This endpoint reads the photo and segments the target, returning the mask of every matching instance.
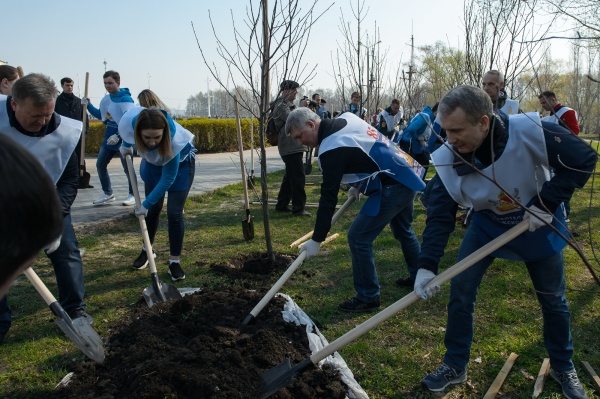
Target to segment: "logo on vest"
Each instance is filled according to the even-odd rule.
[[[514,197],[515,201],[511,198],[504,192],[500,192],[497,197],[497,200],[489,200],[490,203],[492,203],[498,212],[508,212],[520,208],[519,203],[520,203],[519,190],[515,187],[512,197]]]

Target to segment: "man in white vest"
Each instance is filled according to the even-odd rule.
[[[447,132],[447,143],[431,154],[437,173],[427,206],[427,223],[424,231],[418,270],[414,286],[416,294],[426,300],[439,291],[439,286],[424,287],[437,273],[439,262],[455,225],[454,220],[458,205],[473,209],[473,217],[461,245],[458,260],[462,260],[523,220],[529,221],[530,229],[452,279],[445,337],[446,354],[440,367],[421,381],[430,391],[441,392],[449,385],[467,381],[466,371],[474,335],[474,317],[476,297],[484,274],[496,257],[524,262],[542,309],[543,335],[551,365],[550,375],[559,382],[566,397],[582,399],[587,397],[578,379],[572,359],[573,345],[570,329],[570,314],[564,292],[566,288],[563,252],[569,234],[559,205],[571,197],[575,188],[583,188],[597,163],[597,155],[590,147],[560,126],[541,121],[537,112],[508,116],[494,110],[489,96],[481,89],[467,85],[454,88],[443,97],[438,108],[441,125]]]
[[[519,100],[509,99],[505,90],[505,79],[503,74],[497,70],[490,70],[484,74],[482,81],[482,89],[488,94],[491,99],[495,109],[500,109],[508,115],[518,114],[522,112],[519,108]]]
[[[93,319],[85,312],[83,268],[78,244],[71,222],[70,208],[76,197],[79,183],[79,169],[76,155],[74,151],[81,134],[82,122],[61,116],[54,111],[55,101],[58,93],[53,79],[41,74],[29,74],[16,82],[12,90],[12,96],[0,98],[0,134],[10,137],[25,148],[36,157],[55,185],[62,207],[63,221],[62,236],[45,251],[53,265],[59,292],[59,302],[72,319],[83,317],[92,325]],[[11,317],[6,295],[0,302],[0,327],[7,331]]]
[[[299,108],[289,113],[284,131],[300,144],[312,147],[319,146],[319,165],[323,175],[317,218],[312,238],[302,246],[301,251],[306,251],[307,259],[317,255],[331,225],[341,183],[352,185],[348,195],[358,199],[360,192],[369,197],[356,217],[347,234],[351,252],[354,287],[357,295],[337,305],[340,310],[350,312],[374,311],[380,307],[380,287],[374,261],[373,242],[385,227],[389,224],[393,235],[400,243],[408,269],[416,271],[420,249],[418,240],[412,227],[413,217],[413,202],[416,192],[422,190],[425,186],[421,178],[424,172],[421,166],[368,123],[352,113],[345,113],[334,119],[321,120],[319,116],[305,108]]]
[[[565,106],[558,101],[556,95],[553,91],[548,90],[541,93],[538,97],[541,105],[544,110],[550,112],[550,115],[542,118],[542,120],[558,124],[564,127],[572,133],[579,136],[580,128],[578,122],[578,116],[575,110]]]

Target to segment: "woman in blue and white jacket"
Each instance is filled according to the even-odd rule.
[[[167,207],[168,227],[170,250],[170,258],[169,273],[173,281],[184,279],[185,274],[180,264],[180,258],[184,235],[183,208],[195,175],[195,158],[194,135],[172,120],[167,111],[157,108],[134,107],[125,114],[118,125],[123,141],[120,150],[123,155],[133,154],[133,144],[142,159],[140,167],[140,176],[144,182],[146,199],[142,202],[140,209],[136,209],[136,215],[145,214],[150,241],[153,242],[159,223],[159,218],[164,202],[165,193],[169,192]],[[133,264],[133,268],[140,270],[148,266],[148,256],[144,248]]]

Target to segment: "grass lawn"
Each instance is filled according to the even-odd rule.
[[[504,398],[530,398],[540,365],[547,354],[543,343],[541,312],[523,263],[497,260],[489,269],[481,286],[476,311],[476,330],[468,373],[468,383],[447,390],[446,398],[482,398],[512,351],[520,355],[497,396]],[[435,298],[413,305],[340,351],[358,381],[372,399],[397,398],[436,398],[420,387],[420,379],[440,365],[444,351],[443,342],[449,286],[445,285]],[[72,361],[83,361],[83,356],[51,321],[51,313],[25,277],[20,277],[10,291],[9,300],[13,310],[13,327],[0,349],[0,398],[41,398],[44,392],[53,388],[67,372]],[[142,290],[150,284],[149,271],[133,271],[130,266],[142,247],[138,220],[133,218],[77,231],[81,249],[85,249],[84,262],[88,311],[96,320],[95,329],[102,337],[110,333],[110,328],[140,299]],[[200,197],[189,198],[185,208],[186,232],[182,262],[187,278],[175,284],[180,287],[209,287],[237,284],[211,272],[209,265],[223,263],[237,256],[265,249],[260,205],[252,205],[256,234],[252,242],[243,241],[241,222],[243,215],[243,191],[239,183]],[[362,203],[353,205],[331,230],[341,236],[324,247],[318,257],[305,263],[281,289],[295,300],[322,328],[322,333],[332,341],[370,316],[338,312],[338,303],[354,295],[346,232]],[[574,362],[590,398],[599,398],[581,367],[581,361],[588,361],[600,374],[600,291],[584,264],[572,248],[565,249],[568,296],[572,314],[572,332],[575,349]],[[600,269],[595,258],[600,238],[599,201],[591,196],[591,180],[587,187],[577,191],[572,203],[571,226],[584,252],[599,274]],[[411,291],[396,287],[394,281],[407,273],[400,248],[387,227],[375,242],[375,257],[381,284],[382,306],[388,306]],[[302,218],[275,212],[271,206],[271,229],[275,251],[295,254],[298,250],[290,250],[289,244],[313,228],[317,208],[308,209],[314,216]],[[166,215],[163,216],[154,247],[158,255],[157,264],[161,281],[170,282],[167,272],[168,250]],[[442,270],[453,264],[465,229],[457,225],[441,265]],[[53,293],[58,293],[50,261],[41,255],[34,268]],[[306,181],[318,183],[307,187],[308,202],[319,202],[319,177],[311,175]],[[425,225],[425,210],[415,201],[415,230],[420,237]],[[562,398],[558,384],[548,379],[541,398]],[[270,199],[276,196],[281,172],[269,175]],[[340,204],[346,200],[346,193],[340,192]],[[273,284],[280,275],[272,275]]]

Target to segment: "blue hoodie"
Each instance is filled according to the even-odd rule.
[[[107,145],[107,139],[114,134],[119,134],[118,129],[118,122],[110,118],[102,120],[102,115],[100,109],[96,108],[90,103],[88,103],[87,109],[90,114],[96,118],[101,120],[106,126],[105,137],[101,146],[114,151],[119,151],[121,140],[115,145]],[[119,92],[113,94],[109,94],[110,101],[117,104],[129,105],[134,103],[128,88],[120,88]]]

